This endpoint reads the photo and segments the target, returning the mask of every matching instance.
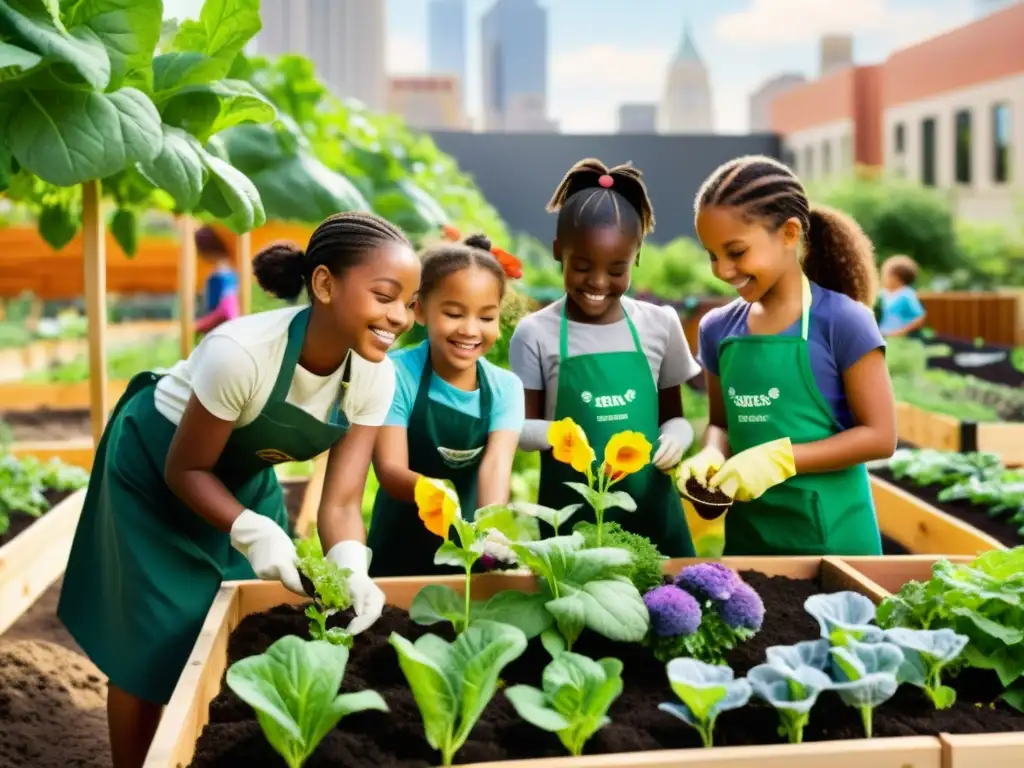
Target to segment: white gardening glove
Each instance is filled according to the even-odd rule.
[[[678,417],[669,420],[661,425],[658,447],[651,462],[661,471],[668,471],[677,465],[686,451],[692,443],[694,438],[694,430],[688,420],[682,417]]]
[[[289,536],[274,520],[246,508],[236,519],[230,530],[230,541],[232,546],[247,558],[257,577],[264,580],[280,580],[285,587],[300,595],[305,595],[296,564],[296,553],[294,544]]]
[[[529,419],[525,421],[520,434],[519,445],[520,449],[527,451],[550,451],[552,447],[548,438],[548,431],[552,423],[551,421],[539,419]]]
[[[716,472],[725,464],[726,460],[722,453],[716,448],[712,446],[707,446],[699,452],[681,463],[676,474],[676,486],[682,492],[686,483],[691,477],[695,478],[703,485],[707,484],[710,472]]]
[[[350,570],[351,574],[347,582],[352,599],[352,606],[356,615],[347,628],[350,633],[357,634],[369,628],[381,617],[385,603],[385,596],[383,592],[368,575],[368,569],[372,553],[363,543],[353,540],[346,540],[335,545],[327,552],[327,557],[340,567]]]

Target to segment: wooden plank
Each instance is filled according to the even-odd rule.
[[[1024,423],[1008,423],[978,423],[976,427],[977,443],[978,450],[991,452],[999,455],[1006,466],[1011,467],[1019,467],[1024,466]]]
[[[879,592],[884,597],[897,592],[902,586],[910,581],[928,581],[931,577],[933,564],[943,558],[955,564],[965,564],[974,560],[973,556],[956,555],[945,557],[933,555],[897,555],[877,557],[857,556],[835,558],[859,574],[862,579],[874,585],[874,590]]]
[[[485,764],[488,768],[609,768],[627,765],[653,768],[817,768],[826,764],[831,768],[941,768],[941,746],[937,737],[920,737],[821,742],[798,745],[781,744],[746,747],[718,747],[712,750],[695,749],[565,758],[497,762]],[[298,604],[305,601],[274,581],[225,582],[213,603],[198,639],[166,709],[143,768],[177,768],[191,763],[196,743],[208,719],[209,703],[219,694],[227,664],[227,647],[231,632],[245,616],[283,603]],[[821,574],[823,581],[856,589],[866,588],[876,595],[879,589],[851,567],[834,559],[809,558],[728,558],[722,561],[736,570],[757,569],[771,575],[810,577]],[[461,592],[465,583],[462,576],[377,579],[390,605],[407,608],[420,588],[428,583],[445,584]],[[533,590],[537,581],[527,572],[481,574],[472,579],[473,596],[480,600],[508,588]],[[674,573],[698,559],[676,559],[667,562],[665,572]]]
[[[883,534],[893,539],[914,554],[952,555],[976,555],[989,550],[1005,548],[998,540],[946,513],[933,507],[909,493],[882,479],[871,475],[870,481],[879,526]]]
[[[942,768],[1020,768],[1024,763],[1024,733],[1020,732],[993,734],[966,734],[962,735],[940,734],[943,753]]]
[[[34,456],[42,461],[48,461],[55,458],[66,464],[79,467],[88,471],[91,470],[95,450],[92,438],[86,437],[67,440],[35,441],[23,441],[12,443],[9,447],[10,453],[15,456]]]
[[[190,216],[182,216],[179,221],[180,235],[180,250],[178,280],[180,352],[182,360],[188,358],[192,351],[195,332],[196,298],[195,286],[197,278],[197,256],[195,238],[196,223]]]
[[[106,285],[106,244],[101,206],[101,193],[100,182],[94,180],[83,184],[83,246],[85,302],[88,328],[89,362],[89,405],[91,412],[94,444],[99,444],[110,407],[110,401],[107,389],[107,359],[106,322],[107,318]]]
[[[314,459],[313,473],[307,485],[296,522],[296,534],[302,537],[307,536],[311,527],[316,524],[325,479],[327,463],[329,452],[325,452]]]
[[[897,425],[899,439],[922,448],[959,452],[961,447],[961,428],[959,420],[952,417],[927,411],[905,403],[897,403]]]
[[[67,383],[60,382],[48,383],[16,382],[0,384],[0,411],[24,412],[42,409],[67,410],[77,410],[89,408],[91,388],[90,381]],[[107,381],[107,402],[115,402],[124,394],[128,381]]]
[[[50,510],[22,532],[0,548],[0,634],[12,625],[64,572],[87,490],[82,489],[72,494]]]
[[[252,310],[252,233],[245,233],[236,237],[235,268],[238,276],[240,308],[241,314],[246,315],[250,314]]]

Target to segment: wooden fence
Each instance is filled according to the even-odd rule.
[[[927,313],[927,326],[931,328],[940,336],[970,341],[981,337],[987,345],[1002,346],[1024,346],[1024,293],[956,292],[941,293],[921,292],[919,297]]]

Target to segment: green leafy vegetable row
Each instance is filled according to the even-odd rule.
[[[79,468],[66,465],[56,459],[44,463],[32,456],[16,457],[0,448],[0,537],[8,531],[13,515],[20,514],[38,517],[50,509],[50,504],[45,492],[69,492],[84,487],[88,481],[88,473]]]

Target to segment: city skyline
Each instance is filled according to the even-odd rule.
[[[782,72],[799,72],[811,78],[817,77],[819,36],[833,32],[849,32],[855,36],[854,57],[859,64],[883,60],[892,50],[926,39],[974,19],[979,11],[977,0],[866,0],[846,6],[813,0],[719,0],[714,6],[692,0],[645,0],[644,14],[637,14],[634,0],[541,0],[548,13],[548,115],[566,133],[614,133],[619,105],[628,102],[659,102],[670,62],[686,21],[710,73],[716,130],[725,133],[747,132],[749,96],[765,81]],[[389,74],[420,74],[428,72],[428,0],[387,0],[387,70]],[[466,101],[469,114],[478,125],[482,116],[480,20],[495,0],[467,0],[467,56]],[[202,0],[165,0],[165,16],[196,16]]]

